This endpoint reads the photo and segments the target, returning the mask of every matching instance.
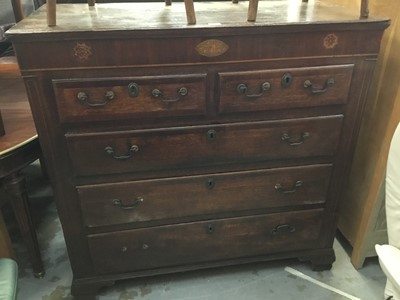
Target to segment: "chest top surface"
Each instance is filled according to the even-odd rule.
[[[90,7],[86,4],[59,4],[57,10],[57,26],[48,27],[46,21],[46,8],[42,7],[7,32],[15,47],[22,72],[43,69],[108,67],[218,63],[225,62],[302,57],[334,57],[348,55],[376,55],[379,50],[379,43],[382,32],[389,24],[389,20],[375,18],[359,19],[358,12],[339,5],[334,1],[311,1],[307,3],[299,1],[280,0],[276,1],[260,1],[256,23],[246,21],[248,2],[236,4],[227,1],[213,2],[195,2],[197,25],[187,25],[184,3],[174,3],[167,8],[163,3],[114,3],[98,4],[94,7]],[[35,53],[34,60],[31,53]]]
[[[381,28],[387,26],[389,20],[375,18],[359,19],[358,12],[340,5],[335,1],[314,1],[307,3],[300,1],[280,0],[276,1],[259,1],[257,22],[248,22],[246,17],[248,2],[244,1],[237,4],[228,1],[212,2],[194,2],[198,21],[196,25],[187,25],[184,3],[175,3],[171,6],[166,6],[162,3],[100,3],[93,7],[83,4],[57,4],[57,26],[48,27],[46,23],[46,6],[42,7],[27,18],[23,20],[7,33],[11,36],[29,35],[33,38],[40,34],[42,38],[56,34],[65,36],[75,33],[97,34],[108,32],[123,34],[134,32],[136,36],[144,35],[148,36],[152,34],[165,34],[166,30],[175,31],[179,29],[179,35],[192,34],[197,31],[207,35],[214,34],[218,31],[225,31],[229,28],[235,32],[251,32],[255,33],[266,30],[273,32],[313,31],[313,25],[343,28],[357,24],[361,27],[369,26]]]

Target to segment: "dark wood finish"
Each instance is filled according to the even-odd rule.
[[[118,79],[112,78],[106,80],[90,79],[85,78],[74,80],[54,80],[54,87],[57,98],[58,112],[62,121],[111,120],[117,116],[120,118],[146,118],[150,111],[157,117],[168,116],[197,115],[204,115],[206,106],[205,97],[205,84],[206,74],[202,74],[196,75],[189,74],[185,75],[157,76]],[[78,99],[78,93],[85,93],[88,100],[84,101]],[[104,99],[107,92],[112,92],[113,96],[111,100]],[[181,95],[177,92],[182,88],[187,88],[187,94]],[[153,90],[159,90],[163,94],[159,96],[153,95]]]
[[[230,3],[196,3],[197,26],[187,26],[184,18],[160,18],[152,3],[97,5],[96,14],[82,13],[86,5],[63,5],[58,8],[60,26],[48,29],[45,12],[42,8],[8,32],[16,49],[49,169],[49,175],[54,181],[57,204],[74,275],[72,294],[83,299],[91,299],[100,287],[116,280],[244,263],[294,257],[310,261],[315,269],[329,269],[335,258],[332,246],[336,229],[337,208],[352,157],[368,88],[379,50],[380,38],[389,21],[369,18],[360,20],[358,12],[343,10],[330,3],[298,4],[306,12],[287,21],[288,2],[261,1],[256,24],[245,22],[246,14]],[[163,90],[168,103],[161,103],[151,95],[155,89]],[[138,84],[138,95],[132,97],[128,86],[132,82]],[[187,87],[188,94],[176,100],[180,87]],[[90,96],[96,105],[88,105],[80,92]],[[270,238],[273,228],[283,234],[278,239]],[[179,5],[171,5],[171,14],[179,10]],[[114,98],[106,100],[107,91],[112,91]],[[246,83],[246,92],[237,86]],[[293,81],[284,79],[289,72]]]
[[[335,116],[279,121],[227,124],[222,125],[170,128],[166,129],[90,134],[67,134],[66,138],[71,160],[76,174],[81,176],[90,175],[140,171],[216,165],[234,162],[259,161],[317,156],[330,156],[336,153],[342,126],[343,116]],[[282,139],[285,133],[290,136],[289,140]],[[130,151],[132,146],[137,146],[137,152]],[[106,148],[112,149],[114,153],[108,154]]]
[[[19,172],[25,167],[40,157],[41,151],[26,94],[22,79],[19,78],[15,79],[0,79],[0,84],[2,88],[3,96],[0,103],[4,117],[5,135],[0,138],[0,179],[3,186],[9,197],[13,210],[18,222],[20,231],[28,250],[34,274],[37,277],[43,277],[45,273],[40,252],[34,225],[30,214],[29,203],[25,183],[25,177]]]
[[[41,278],[44,276],[45,272],[42,261],[34,224],[31,217],[30,212],[29,201],[26,189],[26,184],[25,177],[19,173],[14,173],[2,180],[6,191],[10,197],[13,210],[17,218],[17,220],[22,237],[27,247],[31,262],[33,271],[35,277]],[[40,148],[38,148],[40,154]]]
[[[332,165],[312,165],[307,166],[239,172],[172,178],[105,184],[77,186],[85,225],[91,227],[130,223],[141,226],[152,221],[162,220],[163,223],[174,223],[186,217],[202,219],[205,215],[214,216],[222,213],[235,216],[240,211],[261,210],[275,207],[280,208],[316,204],[323,204],[326,198]],[[301,181],[301,185],[296,187],[297,181]],[[119,200],[115,204],[115,199]]]
[[[266,110],[288,108],[320,106],[324,105],[343,104],[347,102],[348,95],[353,71],[353,65],[338,66],[311,67],[303,68],[254,71],[222,73],[219,74],[220,81],[219,84],[220,88],[219,108],[220,112],[228,112],[259,111]],[[245,83],[248,88],[245,95],[237,92],[238,85]],[[261,86],[264,82],[268,83],[273,87],[263,93]],[[304,83],[308,81],[312,83],[313,87],[305,87]],[[327,80],[333,80],[333,85],[326,87]],[[258,97],[252,96],[262,94]],[[322,92],[325,88],[326,92]]]
[[[321,230],[323,209],[310,210],[235,218],[231,218],[148,228],[104,234],[90,235],[88,239],[95,270],[100,274],[105,274],[125,272],[211,261],[224,260],[245,256],[254,256],[282,251],[289,251],[314,248],[318,245],[318,240]],[[134,255],[135,259],[128,259]]]

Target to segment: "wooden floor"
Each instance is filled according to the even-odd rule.
[[[3,57],[0,57],[0,79],[5,78],[18,78],[20,77],[20,73],[17,61],[15,57],[16,56],[7,56]]]

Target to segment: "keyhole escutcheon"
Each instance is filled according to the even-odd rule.
[[[281,85],[283,88],[287,88],[292,84],[293,78],[293,77],[291,73],[285,73],[282,77],[281,81]]]
[[[207,131],[207,139],[211,141],[215,140],[217,135],[217,132],[213,129],[211,129]]]
[[[206,185],[208,189],[213,189],[215,185],[215,181],[211,178],[208,178],[206,182]]]
[[[210,235],[211,234],[214,232],[215,228],[216,227],[212,224],[208,224],[207,227],[207,231]]]

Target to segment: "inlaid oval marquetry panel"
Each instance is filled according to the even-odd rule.
[[[225,53],[229,48],[227,44],[220,40],[214,39],[208,39],[198,44],[195,49],[200,55],[208,57],[214,57],[219,56]]]

